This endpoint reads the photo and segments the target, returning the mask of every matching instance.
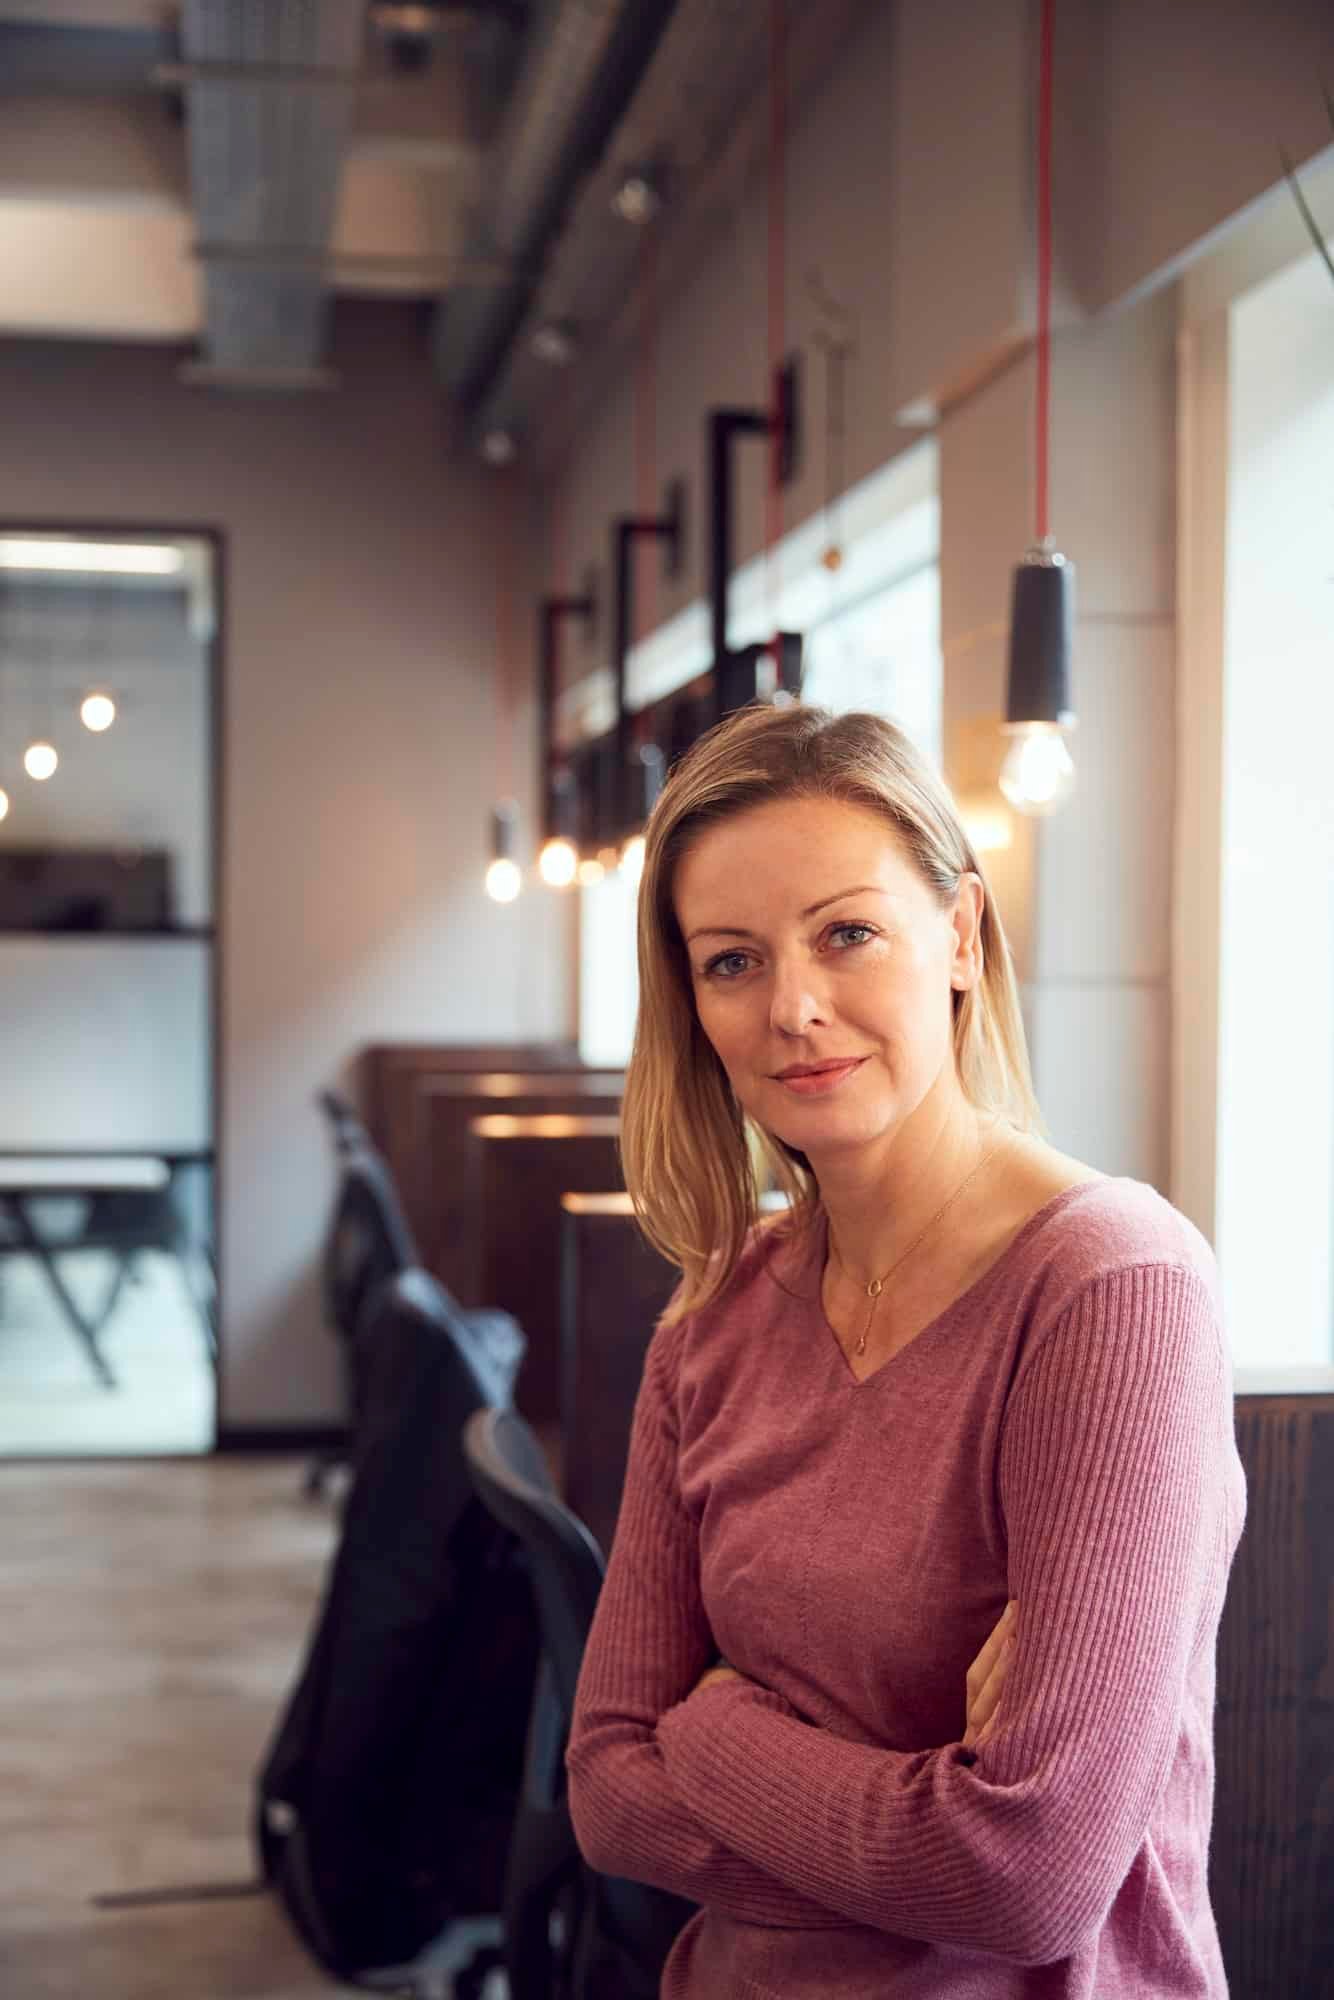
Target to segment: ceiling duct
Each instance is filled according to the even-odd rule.
[[[499,272],[492,283],[454,286],[439,309],[435,343],[436,367],[446,387],[468,408],[483,396],[533,295],[543,250],[576,186],[597,161],[654,52],[673,10],[675,0],[558,0],[535,35],[533,53],[520,76],[487,161],[486,194],[473,223],[468,255]]]
[[[360,0],[186,0],[181,23],[193,205],[205,285],[204,362],[189,372],[194,380],[289,385],[328,379],[321,367],[327,308],[326,260],[360,68],[364,11]]]
[[[669,201],[654,226],[659,296],[678,296],[720,230],[735,226],[737,202],[765,156],[768,138],[769,15],[755,0],[681,0],[608,150],[581,188],[536,291],[476,414],[476,428],[502,428],[534,437],[542,460],[559,451],[603,389],[620,353],[635,339],[640,230],[627,225],[614,210],[613,196],[627,166],[652,161],[665,176]],[[792,114],[819,82],[867,10],[867,0],[822,0],[819,7],[794,10],[787,46],[788,102]],[[550,319],[579,328],[582,337],[579,366],[566,370],[554,388],[551,368],[534,352],[532,335]],[[735,282],[762,314],[763,250],[758,250],[754,270],[737,270]]]

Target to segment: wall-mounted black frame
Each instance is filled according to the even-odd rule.
[[[568,787],[560,781],[565,774],[558,766],[554,746],[556,698],[558,690],[561,628],[568,619],[583,623],[586,637],[596,629],[597,613],[596,579],[590,572],[584,592],[577,596],[549,596],[540,600],[538,618],[538,734],[541,789],[540,804],[541,838],[544,842],[558,834],[573,838],[567,795]]]
[[[657,540],[662,546],[664,575],[669,578],[678,574],[683,563],[685,483],[677,479],[667,487],[662,515],[654,517],[622,516],[612,521],[611,542],[614,584],[613,662],[617,791],[613,822],[616,838],[639,822],[639,800],[631,797],[630,781],[631,720],[626,705],[627,662],[633,633],[634,590],[634,551],[639,540]]]
[[[211,812],[210,817],[210,923],[141,930],[37,933],[47,939],[62,936],[124,945],[139,939],[158,945],[183,938],[211,944],[209,995],[210,1056],[207,1099],[211,1144],[206,1153],[212,1167],[212,1224],[218,1347],[214,1402],[214,1453],[225,1430],[225,1219],[222,1186],[226,1147],[225,1113],[226,1034],[222,1003],[225,941],[224,830],[226,825],[225,738],[225,673],[227,618],[226,536],[217,525],[175,521],[50,519],[27,514],[19,519],[0,520],[0,538],[52,535],[73,540],[154,542],[199,541],[210,550],[213,614],[211,639],[206,651],[209,691]]]

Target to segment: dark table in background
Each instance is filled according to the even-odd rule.
[[[187,1167],[212,1167],[212,1149],[188,1151],[126,1147],[63,1149],[30,1148],[0,1151],[0,1251],[31,1255],[41,1269],[65,1319],[83,1347],[100,1382],[110,1389],[118,1385],[101,1348],[99,1336],[119,1297],[128,1258],[134,1251],[133,1231],[126,1231],[111,1245],[96,1230],[54,1235],[43,1230],[40,1211],[44,1200],[74,1198],[95,1205],[100,1197],[115,1195],[157,1197],[169,1205],[178,1175]],[[121,1261],[99,1312],[89,1315],[75,1299],[59,1267],[62,1254],[87,1248],[112,1248]],[[208,1310],[191,1283],[191,1296],[202,1315]]]

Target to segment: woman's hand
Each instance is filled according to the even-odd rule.
[[[728,1678],[741,1678],[740,1673],[724,1660],[721,1659],[704,1672],[690,1693],[696,1693],[712,1682]]]
[[[1017,1630],[1018,1600],[1010,1600],[1004,1612],[968,1670],[966,1678],[966,1727],[962,1740],[963,1748],[975,1752],[989,1740],[995,1722],[1000,1698],[1012,1659]]]

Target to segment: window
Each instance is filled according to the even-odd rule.
[[[1334,793],[1328,746],[1334,739],[1334,678],[1329,669],[1334,602],[1334,282],[1313,254],[1243,295],[1231,308],[1224,624],[1216,1239],[1237,1366],[1279,1372],[1334,1364]]]

